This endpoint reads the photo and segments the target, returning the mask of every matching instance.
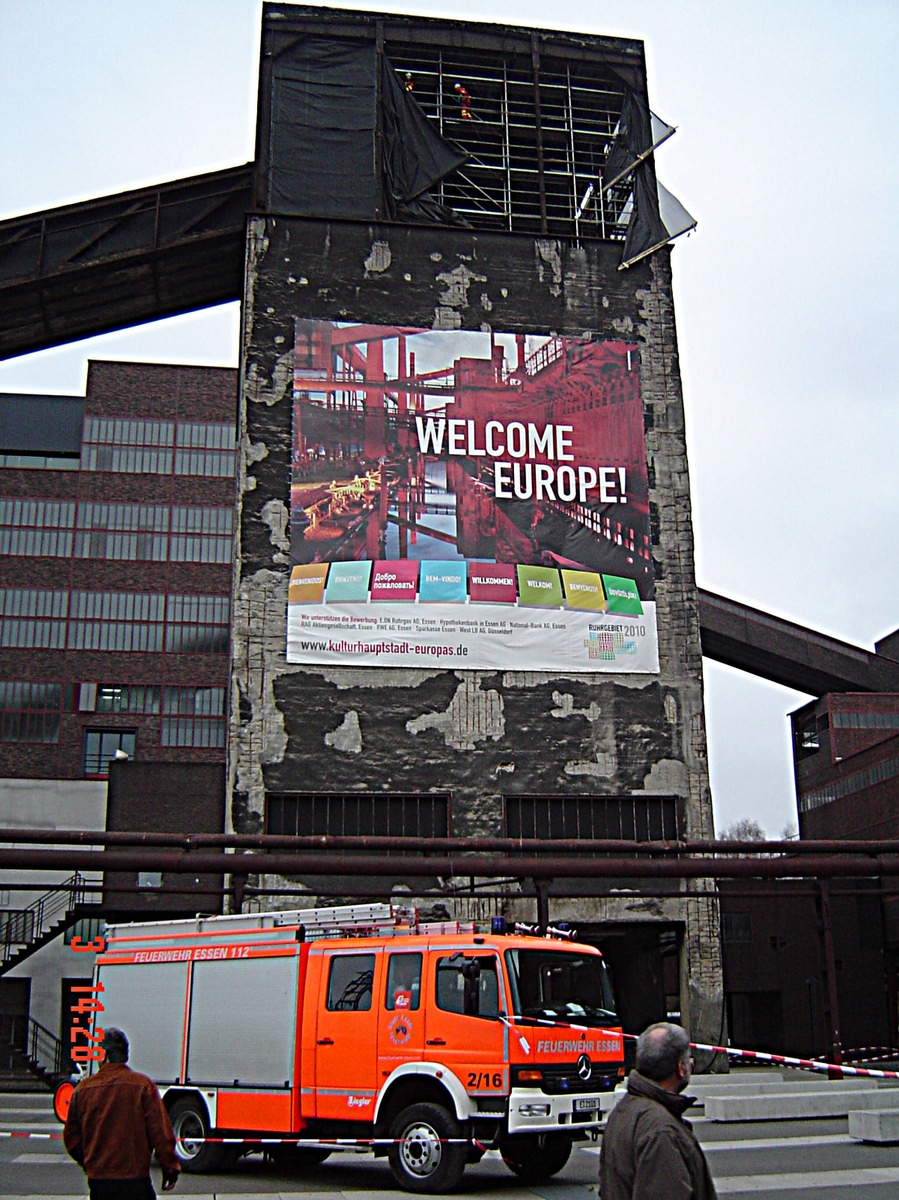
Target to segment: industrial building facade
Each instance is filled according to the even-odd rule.
[[[602,188],[626,142],[622,130],[650,122],[641,43],[272,5],[265,8],[255,214],[249,221],[241,391],[239,561],[234,599],[229,777],[232,830],[343,835],[566,838],[596,838],[710,837],[712,833],[688,479],[668,248],[641,257],[628,218],[656,186],[648,146],[632,155],[625,184]],[[667,1011],[682,1012],[702,1041],[721,1035],[722,989],[716,900],[700,884],[663,883],[656,898],[621,900],[610,895],[635,881],[468,879],[460,857],[458,878],[407,880],[400,862],[376,887],[404,889],[459,916],[502,902],[510,915],[533,920],[535,896],[552,919],[569,918],[619,960],[634,1024]],[[370,895],[373,880],[350,874],[294,880],[315,895]],[[401,656],[420,643],[457,653],[476,622],[481,632],[452,666],[425,650],[405,667]],[[502,453],[516,424],[534,431],[540,447]],[[289,634],[299,617],[318,632],[339,621],[352,637]],[[492,621],[507,630],[513,650],[496,658],[487,635]],[[580,622],[596,653],[561,649]],[[445,422],[443,454],[423,444]],[[527,601],[527,585],[548,590],[545,607]],[[577,596],[593,589],[597,609],[586,615]],[[527,489],[524,466],[544,481],[543,491]],[[642,635],[653,642],[645,659],[631,658]],[[637,397],[637,439],[624,414]],[[579,458],[581,433],[595,441]],[[440,338],[442,360],[424,334]]]
[[[399,895],[438,916],[568,920],[605,952],[626,1030],[679,1013],[696,1040],[782,1050],[825,1053],[837,1020],[828,990],[862,1015],[845,1033],[867,1043],[896,1031],[896,909],[864,879],[828,896],[842,956],[822,967],[824,889],[604,875],[594,841],[712,838],[699,636],[708,655],[809,692],[894,688],[894,642],[871,656],[697,590],[668,240],[690,224],[656,179],[653,150],[672,132],[649,111],[642,44],[618,39],[274,4],[265,6],[256,162],[245,166],[5,223],[0,240],[0,342],[7,353],[244,295],[241,378],[226,370],[91,363],[86,397],[6,397],[0,409],[0,795],[6,828],[345,838],[344,865],[284,878],[247,853],[232,877],[105,870],[102,912],[176,914],[244,900],[258,906]],[[893,832],[895,696],[827,696],[795,715],[801,833],[829,837]],[[59,939],[9,971],[0,987],[0,1016],[29,1011],[56,1029],[72,961]],[[507,839],[558,871],[475,873],[461,844],[448,871],[412,874],[410,846],[433,839]],[[892,983],[884,1004],[865,1001],[887,950]],[[7,931],[23,919],[10,891]],[[874,921],[882,898],[887,938]]]

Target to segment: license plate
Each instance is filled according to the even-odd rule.
[[[574,1111],[580,1112],[587,1111],[595,1111],[598,1107],[598,1101],[593,1098],[576,1098],[573,1103]]]

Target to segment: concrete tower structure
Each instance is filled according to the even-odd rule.
[[[344,876],[303,876],[312,895],[381,895],[393,889],[461,918],[501,903],[509,916],[570,921],[606,951],[633,1025],[677,1011],[702,1042],[721,1036],[722,994],[717,901],[702,881],[655,881],[644,897],[638,880],[602,878],[597,859],[578,854],[578,839],[711,838],[697,591],[669,250],[651,151],[664,134],[648,106],[643,46],[633,41],[268,4],[264,16],[254,215],[249,218],[242,374],[239,551],[233,610],[229,828],[238,831],[391,837],[396,857],[355,855]],[[566,878],[471,877],[461,854],[451,876],[408,877],[400,839],[433,836],[562,839]]]

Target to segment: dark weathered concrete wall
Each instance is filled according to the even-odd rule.
[[[574,243],[434,228],[262,217],[250,220],[243,376],[240,556],[235,595],[231,759],[232,827],[241,830],[261,827],[265,790],[437,790],[451,793],[455,835],[501,833],[502,793],[599,794],[673,794],[679,798],[685,834],[704,838],[712,835],[703,710],[700,647],[688,476],[668,251],[661,251],[629,271],[618,271],[619,244]],[[293,320],[295,316],[448,329],[461,328],[634,339],[640,345],[661,669],[658,676],[303,667],[285,663],[288,556],[288,494],[293,358]],[[711,1029],[720,1022],[720,960],[715,903],[666,901],[657,915],[686,922],[681,989],[696,1022]],[[615,916],[610,901],[580,902],[582,921]]]

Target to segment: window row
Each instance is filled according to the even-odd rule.
[[[51,456],[36,454],[0,454],[0,468],[7,468],[49,470],[78,470],[80,466],[79,459],[75,457]]]
[[[212,423],[128,420],[124,419],[88,417],[85,421],[82,466],[84,470],[117,472],[209,476],[229,476],[234,474],[236,463],[235,426]]]
[[[228,646],[230,602],[226,596],[192,596],[139,593],[120,593],[25,589],[0,589],[0,647],[183,653],[224,653]]]
[[[845,798],[863,790],[883,783],[899,776],[899,757],[877,763],[843,778],[810,791],[799,797],[799,812],[808,812],[836,800]]]
[[[205,717],[220,717],[224,715],[225,691],[224,687],[206,687],[196,688],[150,685],[112,685],[83,682],[80,686],[79,710],[104,713],[169,714]]]
[[[161,715],[160,744],[166,746],[221,748],[225,745],[225,687],[124,686],[81,684],[78,708],[88,711]],[[59,739],[62,715],[73,710],[73,684],[0,680],[0,741],[29,743],[56,743]],[[134,753],[135,731],[111,730],[87,730],[84,754],[96,768],[96,757],[104,753],[104,746],[124,750],[131,757]],[[85,770],[90,774],[98,774],[98,769]],[[124,735],[131,750],[121,740]]]
[[[0,499],[0,555],[90,558],[120,560],[229,563],[232,559],[233,512],[231,508],[208,508],[159,505],[82,503],[66,502],[38,500]]]
[[[635,841],[679,840],[678,802],[671,796],[578,796],[555,797],[524,795],[505,797],[506,835],[513,838],[560,839],[615,839]]]
[[[117,729],[88,729],[84,733],[82,771],[86,777],[105,777],[109,770],[109,763],[118,758],[137,758],[137,731]],[[225,722],[223,717],[213,718],[195,718],[163,719],[160,734],[160,745],[166,747],[223,749],[225,744]]]
[[[880,729],[899,729],[899,712],[877,712],[835,711],[832,715],[833,728]]]
[[[335,835],[356,837],[369,835],[396,836],[449,837],[449,798],[446,794],[423,795],[360,793],[268,794],[266,798],[266,833],[298,836]]]

